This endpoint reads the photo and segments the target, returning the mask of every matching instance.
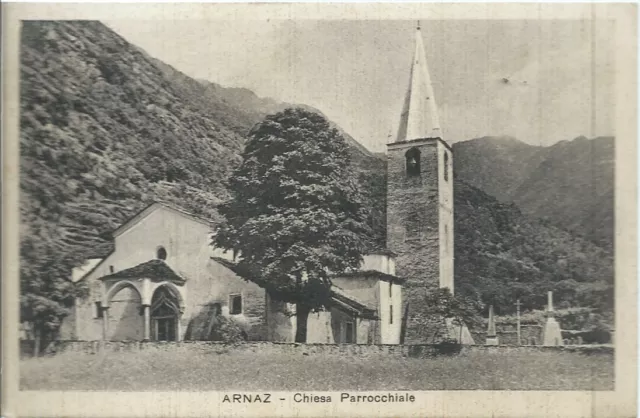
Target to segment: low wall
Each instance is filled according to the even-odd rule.
[[[549,347],[537,346],[493,346],[479,345],[459,346],[455,348],[424,344],[420,345],[370,345],[348,344],[307,344],[263,342],[249,342],[233,345],[217,342],[192,341],[186,342],[95,341],[94,341],[55,341],[47,347],[46,354],[52,354],[64,352],[95,354],[102,351],[111,352],[170,351],[201,351],[220,354],[232,351],[238,351],[293,355],[327,355],[365,357],[382,355],[387,356],[423,358],[446,354],[466,355],[481,352],[489,354],[493,353],[500,354],[538,352],[572,352],[582,354],[607,354],[612,355],[614,351],[613,346],[597,345]]]

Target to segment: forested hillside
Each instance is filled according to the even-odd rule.
[[[613,250],[614,222],[614,137],[601,137],[590,139],[579,137],[569,141],[563,141],[548,147],[532,146],[508,137],[484,137],[454,144],[456,176],[504,202],[515,202],[527,215],[548,220],[555,225],[586,238],[607,249]]]
[[[104,253],[109,231],[151,199],[158,198],[179,203],[195,213],[215,217],[214,204],[226,196],[224,181],[242,149],[243,135],[251,121],[225,104],[205,106],[208,98],[188,94],[167,80],[152,59],[98,22],[24,22],[21,56],[21,212],[26,236],[41,233],[45,224],[49,230],[47,238],[62,252],[79,251],[87,256]]]
[[[263,104],[270,103],[274,109],[285,106],[268,99],[252,101],[255,107],[241,107],[253,93],[238,94],[238,89],[225,89],[211,84],[205,89],[201,83],[150,57],[99,22],[24,22],[21,58],[21,204],[25,237],[46,234],[44,238],[63,252],[72,252],[87,256],[102,255],[109,250],[109,231],[153,198],[168,201],[197,214],[216,219],[215,205],[227,196],[225,184],[231,170],[238,162],[245,134],[271,110]],[[354,162],[373,170],[378,161],[354,146]],[[229,100],[234,95],[245,100]]]
[[[57,302],[67,298],[66,287],[47,288],[52,277],[68,277],[71,266],[81,263],[84,258],[105,255],[110,249],[109,232],[151,200],[160,199],[216,221],[216,205],[227,198],[226,183],[232,169],[238,164],[246,133],[267,114],[289,105],[258,97],[248,90],[225,88],[209,82],[196,81],[144,53],[99,22],[73,21],[42,22],[24,21],[21,54],[21,179],[21,284],[35,294],[54,293]],[[546,290],[556,290],[559,303],[595,306],[602,300],[611,308],[613,271],[611,255],[587,241],[524,215],[514,206],[502,203],[460,180],[455,186],[456,286],[460,291],[509,308],[517,294],[530,307],[543,307]],[[366,198],[377,246],[385,246],[386,224],[386,160],[370,153],[350,136],[344,134],[351,147],[352,160]],[[509,172],[517,171],[518,159],[511,156]],[[544,175],[551,178],[561,171],[548,171]],[[456,161],[456,171],[461,170],[461,159]],[[508,190],[516,189],[516,183],[506,186]],[[507,175],[495,179],[513,179]]]
[[[542,308],[546,305],[546,291],[553,290],[556,306],[563,308],[572,306],[593,307],[604,313],[613,312],[613,256],[608,250],[598,247],[589,240],[578,237],[547,222],[526,216],[513,204],[505,204],[458,179],[455,184],[455,274],[457,291],[470,295],[478,294],[484,302],[494,304],[501,314],[513,312],[515,299],[520,298],[525,309]]]

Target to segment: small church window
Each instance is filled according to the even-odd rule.
[[[421,171],[420,164],[420,152],[417,148],[413,148],[406,152],[405,156],[406,160],[406,172],[407,176],[419,176]]]
[[[165,248],[161,246],[157,249],[157,251],[156,258],[162,260],[166,260],[167,256],[167,252]]]
[[[390,305],[389,308],[389,323],[392,324],[393,324],[393,305]]]
[[[243,313],[242,312],[242,299],[241,295],[236,294],[234,295],[230,295],[229,306],[229,312],[231,315],[235,315]]]
[[[422,232],[420,215],[417,211],[413,211],[407,214],[405,224],[405,240],[420,240]]]
[[[389,282],[389,296],[391,299],[392,295],[392,282]]]
[[[96,319],[103,318],[103,314],[102,305],[100,301],[95,301],[94,304],[93,310],[94,316],[93,314],[94,319]]]
[[[445,150],[444,152],[444,177],[445,181],[448,181],[449,175],[449,157],[447,152]]]
[[[346,322],[345,327],[345,338],[344,342],[347,343],[353,343],[355,342],[354,335],[354,326],[353,322]]]

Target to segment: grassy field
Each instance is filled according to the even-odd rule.
[[[489,353],[472,353],[462,356],[442,356],[426,359],[383,357],[363,358],[307,356],[291,356],[243,352],[231,352],[222,354],[166,351],[143,351],[138,353],[122,352],[95,354],[62,353],[55,356],[20,360],[21,386],[22,390],[112,390],[135,391],[160,390],[233,390],[256,391],[260,390],[283,391],[394,390],[613,390],[613,355],[585,355],[563,352]]]

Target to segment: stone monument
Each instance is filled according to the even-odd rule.
[[[487,329],[486,345],[499,345],[499,341],[497,336],[493,305],[490,305],[489,308],[488,331]]]
[[[543,346],[562,346],[563,342],[559,323],[556,321],[553,306],[552,296],[552,292],[550,290],[548,293],[548,304],[546,313],[546,317],[547,317],[543,335]]]

